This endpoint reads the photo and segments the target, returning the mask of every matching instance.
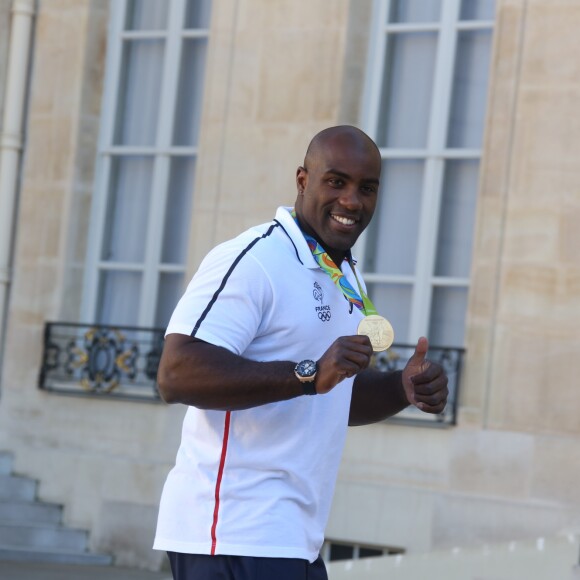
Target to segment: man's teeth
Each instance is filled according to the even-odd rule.
[[[334,219],[340,223],[346,225],[353,225],[356,223],[355,220],[347,218],[340,216],[332,215],[333,219]]]

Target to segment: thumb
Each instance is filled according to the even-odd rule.
[[[413,354],[409,360],[409,363],[416,365],[421,365],[425,360],[429,345],[426,337],[420,337],[418,340],[417,345]]]

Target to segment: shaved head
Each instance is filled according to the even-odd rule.
[[[308,169],[312,165],[319,162],[321,154],[330,147],[343,146],[347,146],[362,153],[366,153],[375,154],[380,163],[381,158],[379,149],[373,140],[365,133],[356,127],[348,125],[341,125],[328,128],[321,131],[313,137],[307,149],[304,161],[304,167]]]

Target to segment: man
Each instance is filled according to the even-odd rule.
[[[251,229],[209,252],[177,307],[168,326],[158,380],[164,400],[189,405],[175,467],[168,476],[161,501],[155,548],[167,550],[175,579],[288,580],[320,580],[328,578],[319,553],[323,540],[347,425],[361,425],[383,420],[411,404],[430,414],[442,412],[447,398],[447,379],[440,366],[426,360],[427,340],[421,337],[403,372],[384,373],[368,368],[374,350],[368,337],[357,333],[358,324],[372,306],[360,284],[350,250],[373,216],[378,196],[381,160],[377,147],[367,135],[352,126],[340,126],[324,130],[314,137],[296,177],[298,194],[294,208],[279,208],[274,221]]]

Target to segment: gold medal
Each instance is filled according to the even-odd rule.
[[[386,350],[391,346],[394,340],[394,331],[392,325],[383,317],[379,315],[369,315],[362,319],[359,324],[357,330],[357,335],[365,335],[369,337],[374,352],[378,352]]]

